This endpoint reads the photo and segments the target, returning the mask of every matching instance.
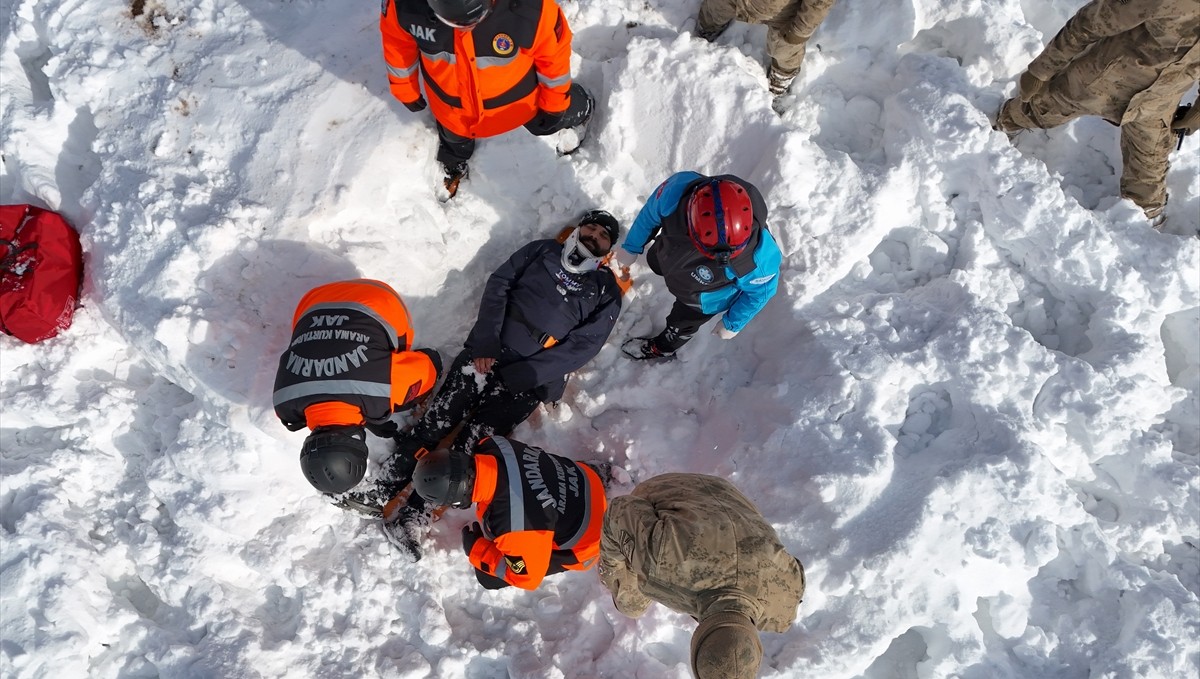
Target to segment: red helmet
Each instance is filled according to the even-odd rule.
[[[753,233],[754,217],[750,196],[744,187],[732,181],[713,179],[695,188],[687,204],[689,236],[697,248],[711,259],[736,257],[747,245]]]

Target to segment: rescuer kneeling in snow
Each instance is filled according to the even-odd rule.
[[[604,479],[611,478],[611,468],[607,463],[585,464],[545,452],[538,448],[498,436],[482,440],[472,454],[443,448],[421,456],[413,476],[413,490],[430,505],[466,508],[475,503],[478,520],[462,528],[463,549],[475,570],[476,579],[487,589],[497,589],[513,585],[526,590],[536,589],[545,577],[568,570],[587,570],[593,567],[599,554],[600,531],[606,505]]]
[[[293,332],[287,350],[281,355],[275,381],[273,402],[276,414],[289,430],[311,429],[301,449],[300,464],[307,479],[317,489],[332,496],[344,493],[358,484],[366,474],[368,456],[365,429],[381,437],[395,436],[398,427],[390,418],[394,413],[411,407],[434,388],[441,368],[440,356],[432,349],[410,350],[413,333],[409,314],[399,295],[387,284],[376,280],[360,279],[326,284],[310,290],[299,303],[293,319]],[[391,475],[411,475],[410,470],[391,470]]]

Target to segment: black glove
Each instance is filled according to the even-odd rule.
[[[415,101],[410,103],[402,102],[405,107],[411,112],[416,113],[422,111],[427,107],[427,103],[424,98],[419,96],[419,98]]]
[[[484,537],[480,524],[476,521],[471,524],[463,527],[462,532],[463,548],[465,553],[469,556],[472,552],[475,542]]]
[[[389,419],[381,423],[372,423],[368,422],[365,426],[369,430],[375,435],[384,438],[392,438],[398,433],[399,427],[397,423]]]

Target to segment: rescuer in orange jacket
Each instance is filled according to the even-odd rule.
[[[413,474],[413,489],[430,505],[465,508],[475,503],[478,521],[462,528],[463,548],[476,570],[476,578],[486,589],[498,589],[512,585],[529,590],[537,589],[544,577],[568,570],[588,570],[594,566],[599,555],[602,524],[607,503],[600,470],[608,477],[610,470],[544,452],[536,447],[498,436],[480,440],[473,454],[442,449],[422,455]]]
[[[572,33],[560,8],[551,0],[384,0],[380,26],[391,93],[413,113],[428,106],[437,122],[439,141],[437,159],[446,171],[446,188],[452,197],[467,172],[467,162],[473,153],[476,139],[505,133],[521,126],[540,136],[584,125],[591,116],[594,100],[580,85],[571,83],[570,66]]]
[[[364,428],[386,438],[397,434],[397,425],[389,419],[393,413],[410,407],[433,388],[442,367],[439,355],[432,349],[410,350],[413,332],[408,311],[398,294],[388,284],[375,280],[359,279],[322,285],[311,290],[301,299],[293,318],[293,332],[287,350],[281,355],[274,385],[273,404],[278,417],[291,432],[307,427],[312,431],[303,444],[300,461],[307,480],[322,493],[335,494],[349,491],[366,473],[367,451]],[[406,470],[393,470],[394,476]]]

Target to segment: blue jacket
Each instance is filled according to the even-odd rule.
[[[730,331],[737,332],[744,328],[776,293],[782,254],[766,226],[767,208],[761,194],[752,184],[732,175],[723,175],[711,178],[689,171],[674,174],[661,184],[646,202],[633,224],[622,246],[630,254],[641,254],[652,240],[646,260],[652,270],[664,277],[668,290],[681,302],[708,314],[724,313],[723,324]],[[715,261],[697,249],[688,235],[686,205],[694,187],[711,179],[731,180],[746,188],[752,201],[755,233],[745,250],[720,271]]]
[[[493,273],[486,283],[477,319],[465,344],[471,358],[496,358],[495,369],[506,387],[517,393],[539,388],[538,397],[546,402],[561,398],[567,375],[581,367],[599,352],[615,324],[621,308],[621,294],[612,271],[607,266],[584,274],[566,272],[561,265],[562,245],[553,239],[531,242],[520,249]]]

